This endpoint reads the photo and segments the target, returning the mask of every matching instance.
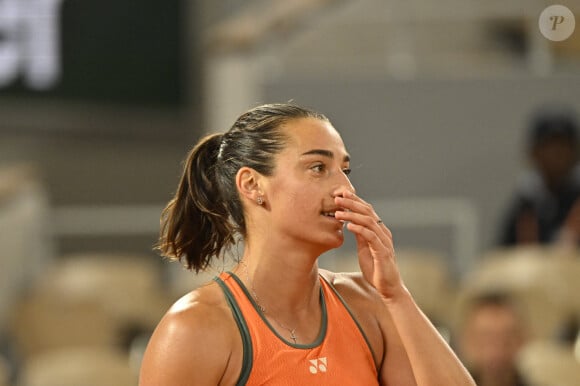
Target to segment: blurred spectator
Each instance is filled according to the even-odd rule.
[[[501,229],[500,244],[506,246],[533,243],[547,244],[557,242],[561,242],[576,245],[580,239],[580,206],[578,199],[580,195],[580,169],[578,165],[578,142],[577,123],[571,113],[553,110],[545,110],[535,116],[529,129],[528,138],[528,157],[532,168],[523,175]]]
[[[474,378],[478,386],[526,386],[527,384],[519,372],[516,363],[518,353],[526,341],[526,323],[519,307],[509,295],[502,293],[491,293],[475,296],[468,304],[464,312],[458,335],[458,348],[464,362]]]

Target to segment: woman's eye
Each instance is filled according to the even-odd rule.
[[[344,174],[348,176],[351,173],[351,169],[349,168],[345,168],[342,170]]]
[[[325,165],[321,164],[314,165],[311,169],[316,172],[319,173],[323,172],[325,168]]]

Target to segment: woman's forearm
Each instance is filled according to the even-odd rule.
[[[477,386],[466,369],[452,350],[433,325],[417,305],[408,291],[404,289],[397,296],[384,300],[408,355],[415,378],[418,386]]]

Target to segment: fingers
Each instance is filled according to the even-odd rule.
[[[371,205],[358,196],[351,192],[345,192],[343,196],[336,196],[335,199],[336,204],[344,208],[357,213],[365,214],[370,215],[374,215],[375,222],[379,220],[379,218],[373,210]]]
[[[364,237],[367,241],[371,241],[373,236],[378,237],[385,246],[392,246],[392,234],[376,213],[371,205],[353,193],[347,192],[344,197],[335,197],[335,203],[345,210],[335,212],[336,218],[348,222],[347,228],[353,232],[359,234]]]

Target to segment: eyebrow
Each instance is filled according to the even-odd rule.
[[[329,158],[334,159],[334,153],[331,151],[323,149],[313,149],[302,154],[302,156],[309,155],[320,155]],[[350,157],[348,154],[344,156],[343,160],[344,162],[348,162],[350,161]]]

